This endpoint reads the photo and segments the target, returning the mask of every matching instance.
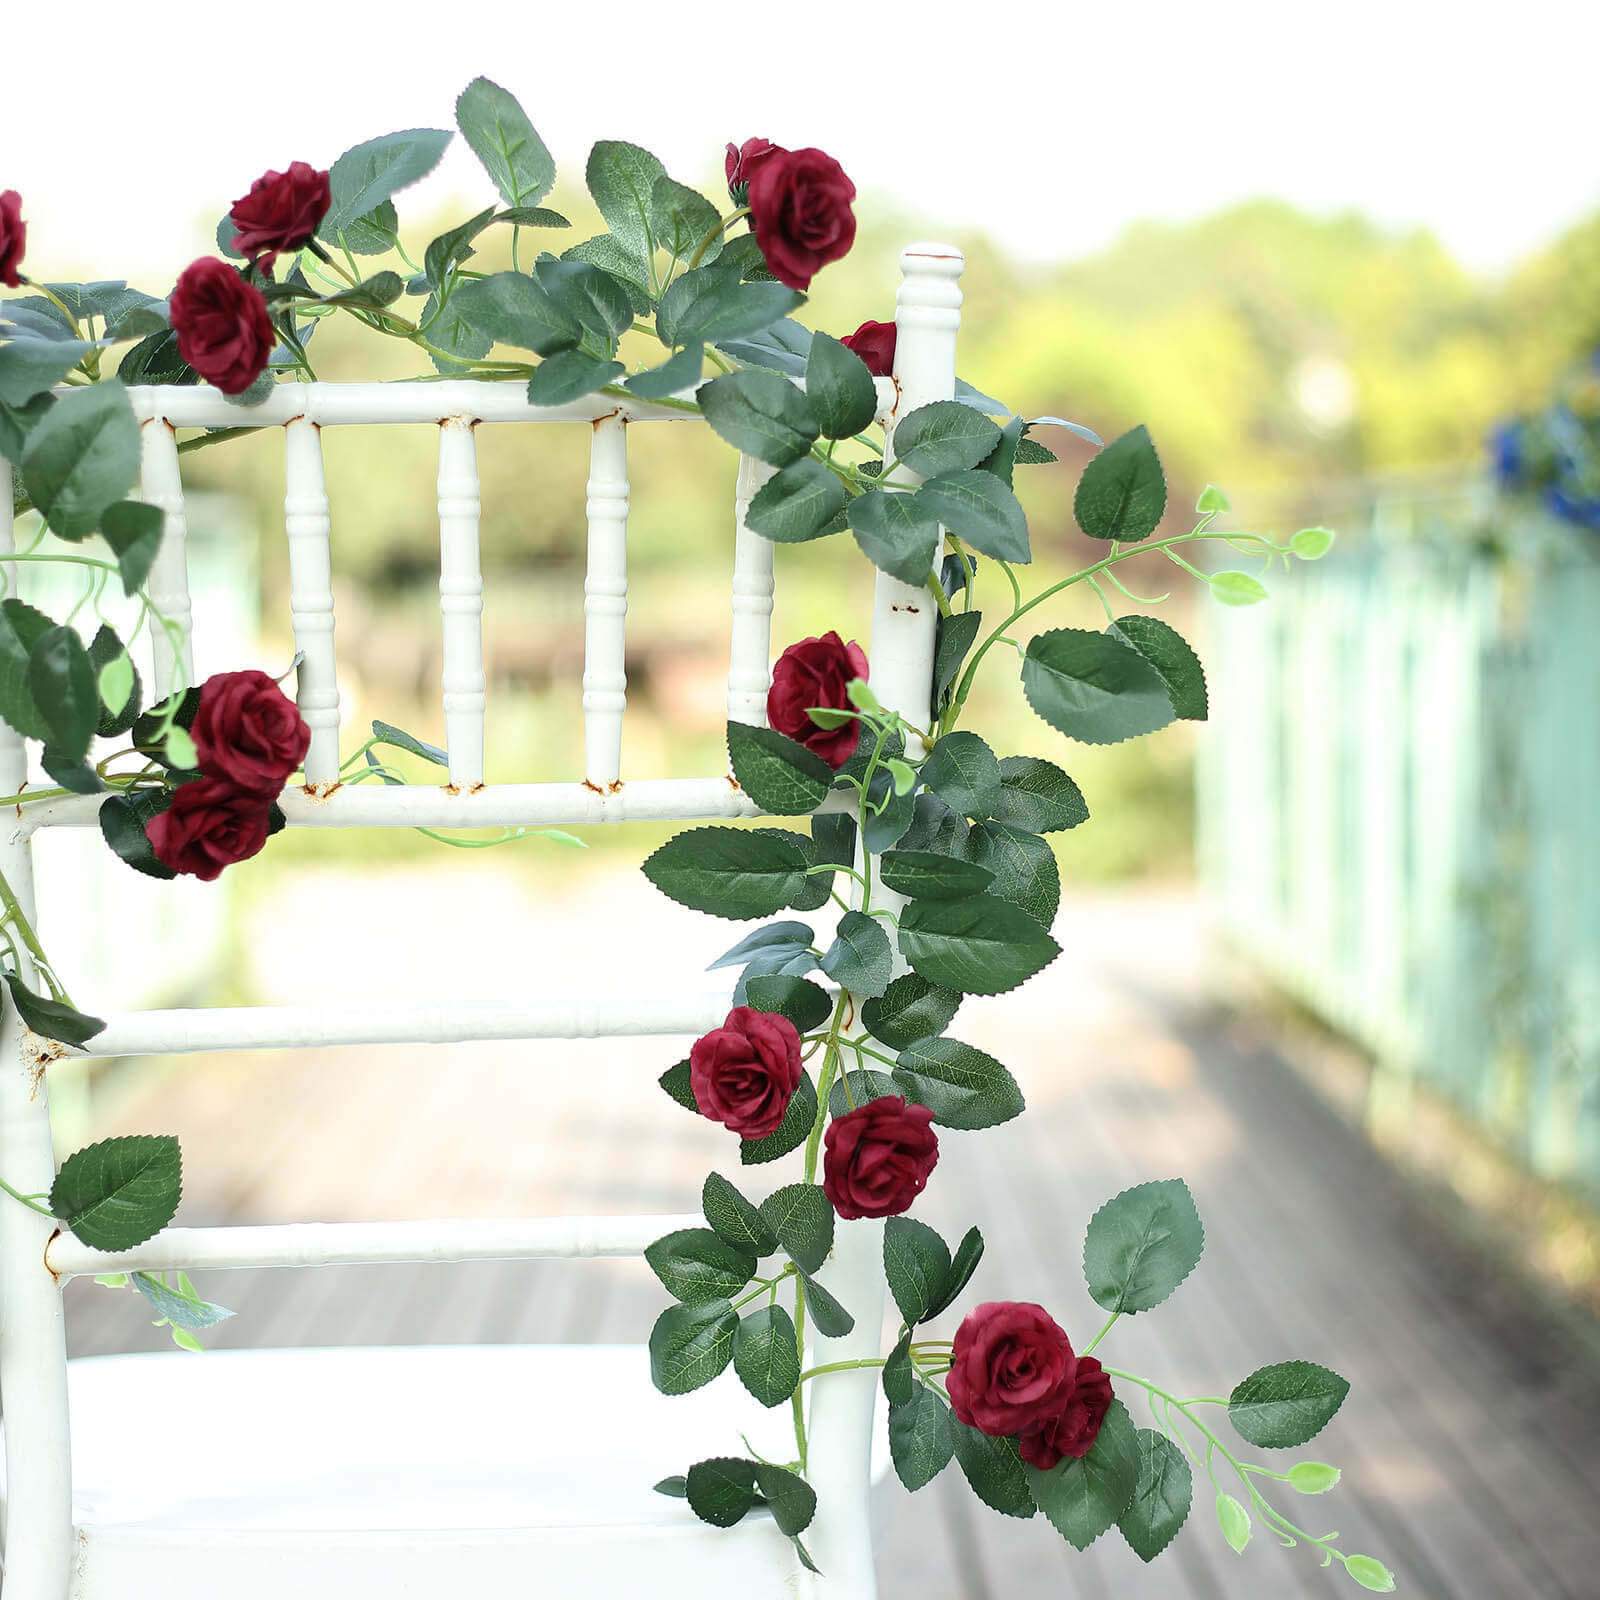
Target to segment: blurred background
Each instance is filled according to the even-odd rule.
[[[1163,1351],[1201,1391],[1284,1354],[1329,1361],[1357,1385],[1330,1437],[1364,1535],[1417,1595],[1587,1595],[1599,1549],[1582,1502],[1600,1486],[1593,1318],[1600,1292],[1600,187],[1591,122],[1595,17],[1537,3],[1491,29],[1429,6],[1342,7],[1336,29],[1276,7],[1236,4],[994,22],[811,6],[798,18],[697,6],[470,25],[403,41],[372,13],[319,12],[304,41],[241,62],[163,8],[161,88],[117,127],[74,113],[43,14],[0,26],[10,85],[0,182],[25,196],[31,268],[51,280],[119,276],[160,295],[257,173],[408,125],[451,126],[454,94],[479,71],[517,92],[563,168],[550,204],[594,232],[580,173],[592,137],[634,138],[716,196],[723,143],[755,135],[828,149],[859,184],[857,246],[818,277],[801,319],[837,335],[892,314],[897,250],[913,237],[950,238],[967,253],[961,375],[1027,415],[1060,414],[1111,436],[1146,422],[1166,463],[1172,532],[1208,482],[1225,488],[1240,529],[1336,528],[1335,554],[1270,580],[1265,605],[1228,611],[1158,557],[1124,572],[1202,652],[1212,719],[1118,747],[1071,746],[1035,720],[1004,673],[971,718],[999,748],[1049,755],[1077,778],[1092,820],[1053,839],[1063,874],[1062,959],[1003,1012],[977,1002],[967,1035],[1011,1061],[1041,1121],[999,1132],[964,1194],[937,1199],[952,1226],[988,1209],[1033,1218],[981,1285],[990,1297],[1082,1297],[1073,1253],[1088,1211],[1120,1183],[1184,1171],[1212,1224],[1215,1282],[1188,1310],[1208,1348]],[[263,1003],[446,990],[476,999],[576,978],[603,945],[641,977],[694,976],[738,931],[657,903],[635,869],[666,830],[586,831],[583,852],[539,841],[453,852],[415,834],[295,829],[214,886],[145,884],[86,839],[44,839],[45,933],[82,1004]],[[720,1147],[637,1093],[672,1047],[506,1046],[59,1067],[52,1084],[64,1141],[161,1124],[184,1134],[191,1220],[485,1212],[539,1204],[677,1208]],[[481,429],[490,781],[568,779],[580,771],[585,448],[581,430]],[[624,777],[721,770],[734,457],[700,430],[635,431]],[[393,428],[326,432],[344,718],[442,739],[433,441]],[[327,1273],[342,1289],[202,1283],[242,1313],[216,1341],[556,1337],[640,1337],[655,1293],[641,1271],[599,1291],[545,1266],[416,1277]],[[273,434],[186,457],[200,671],[289,662],[281,441]],[[1020,1561],[1068,1571],[1049,1530],[981,1529],[941,1481],[943,1544],[928,1547],[903,1502],[889,1527],[886,1592],[983,1595]],[[1119,1550],[1073,1563],[1082,1594],[1291,1595],[1327,1587],[1309,1559],[1253,1548],[1241,1565],[1203,1528],[1166,1588]],[[870,590],[853,545],[779,547],[774,647],[830,627],[866,642]],[[1060,463],[1019,472],[1042,584],[1093,558],[1070,513],[1088,446],[1054,429]],[[400,201],[410,252],[491,198],[466,150]],[[329,322],[311,350],[322,379],[399,378],[421,371],[408,348]],[[80,1350],[160,1342],[123,1299],[74,1285]],[[623,1180],[603,1168],[623,1131],[653,1153]],[[160,930],[160,961],[130,963],[129,919]],[[1037,625],[1098,624],[1089,598],[1037,613]],[[485,234],[478,267],[508,267]],[[565,1154],[541,1165],[547,1126]]]

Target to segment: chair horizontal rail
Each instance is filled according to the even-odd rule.
[[[232,1227],[170,1228],[130,1251],[98,1251],[64,1231],[54,1236],[46,1249],[46,1265],[58,1279],[117,1272],[226,1269],[398,1263],[440,1263],[489,1260],[639,1256],[661,1234],[702,1224],[698,1215],[429,1220],[352,1223],[308,1223]]]
[[[358,1045],[450,1043],[503,1040],[697,1036],[720,1024],[730,1004],[731,982],[728,988],[652,996],[600,993],[516,1005],[399,1007],[379,1005],[224,1007],[115,1012],[103,1015],[104,1029],[74,1054],[96,1057],[160,1055],[242,1050],[315,1048]]]

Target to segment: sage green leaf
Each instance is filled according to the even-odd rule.
[[[706,1385],[722,1372],[730,1362],[740,1317],[726,1300],[693,1305],[677,1304],[666,1309],[658,1318],[649,1337],[649,1352],[653,1384],[662,1394],[673,1395],[687,1393]]]
[[[801,1272],[799,1276],[808,1313],[818,1332],[827,1337],[840,1338],[850,1333],[855,1325],[853,1317],[828,1290],[806,1273]]]
[[[395,272],[386,270],[320,298],[323,305],[371,311],[383,309],[402,297],[405,292],[405,281]]]
[[[746,370],[716,378],[701,386],[695,396],[708,423],[726,441],[743,452],[779,468],[806,455],[819,433],[805,395],[783,376],[759,370]]]
[[[0,458],[8,469],[22,459],[30,433],[55,404],[54,394],[42,393],[20,406],[12,406],[0,400]]]
[[[815,1273],[821,1268],[833,1246],[834,1236],[834,1216],[832,1208],[819,1186],[813,1183],[796,1183],[781,1188],[761,1202],[759,1214],[792,1261],[804,1272]]]
[[[1059,628],[1036,635],[1029,643],[1022,671],[1022,685],[1030,705],[1043,720],[1067,736],[1091,744],[1112,744],[1157,730],[1173,720],[1172,702],[1163,678],[1139,652],[1111,636],[1073,628]]]
[[[786,1016],[800,1032],[813,1031],[826,1021],[832,1010],[832,1002],[827,992],[802,976],[791,974],[762,974],[747,977],[745,1003],[757,1010]]]
[[[654,852],[642,865],[646,878],[664,893],[681,904],[722,917],[740,919],[768,916],[788,906],[805,883],[806,854],[791,836],[779,830],[708,826],[681,833]]]
[[[971,817],[987,817],[1000,800],[1001,779],[998,761],[985,741],[974,732],[956,731],[945,735],[936,742],[921,770],[922,783],[956,812]]]
[[[98,819],[103,838],[114,853],[127,864],[147,876],[159,879],[171,879],[177,874],[156,857],[146,832],[146,823],[170,804],[170,794],[164,790],[146,790],[127,795],[113,793],[99,806]]]
[[[674,260],[689,260],[709,237],[700,260],[701,264],[713,262],[723,249],[721,232],[712,232],[720,225],[720,214],[714,205],[697,191],[663,174],[653,184],[650,198],[652,230],[658,245]]]
[[[747,340],[767,329],[804,301],[805,296],[776,282],[742,283],[737,273],[719,264],[686,271],[673,281],[662,298],[657,318],[657,331],[663,343],[674,346],[697,342],[721,343],[727,340]]]
[[[536,266],[536,278],[561,311],[570,316],[606,355],[613,353],[619,336],[631,326],[633,319],[632,302],[625,282],[600,268],[584,262],[541,257]]]
[[[88,752],[101,714],[95,672],[82,641],[72,628],[58,625],[39,637],[29,653],[28,688],[48,730],[47,742],[59,756],[76,763]]]
[[[453,135],[446,130],[414,129],[385,135],[352,147],[335,161],[329,173],[331,203],[317,231],[321,238],[337,241],[340,233],[390,199],[397,192],[427,175],[437,165]]]
[[[49,1195],[50,1210],[88,1247],[108,1251],[128,1250],[160,1233],[176,1213],[182,1190],[181,1157],[178,1140],[173,1136],[138,1135],[106,1139],[70,1155],[57,1174]]]
[[[1356,1554],[1344,1558],[1344,1564],[1347,1574],[1362,1587],[1372,1592],[1388,1593],[1394,1591],[1396,1584],[1394,1574],[1381,1562],[1371,1556]]]
[[[780,1531],[792,1538],[807,1528],[813,1520],[817,1506],[816,1493],[806,1481],[793,1471],[772,1463],[760,1462],[756,1468],[758,1486],[765,1497]],[[817,1571],[806,1559],[809,1570]],[[791,1346],[793,1342],[793,1332],[791,1324]]]
[[[747,366],[756,366],[801,377],[806,369],[813,334],[810,329],[788,317],[784,317],[760,331],[743,337],[729,337],[719,342],[718,348]],[[742,241],[737,240],[725,250],[723,265],[727,266],[727,258]]]
[[[789,1313],[780,1306],[768,1304],[749,1312],[741,1321],[735,1340],[733,1359],[735,1372],[751,1395],[764,1407],[770,1408],[788,1402],[801,1376],[795,1328]]]
[[[602,141],[593,146],[586,167],[586,184],[611,234],[636,254],[646,259],[653,253],[656,243],[653,231],[651,198],[655,183],[665,172],[660,161],[646,150],[625,141]]]
[[[879,877],[886,887],[909,898],[956,899],[984,892],[993,883],[993,875],[983,867],[935,852],[895,849],[884,853],[879,860]]]
[[[1103,448],[1085,467],[1075,494],[1074,513],[1081,530],[1092,537],[1127,542],[1142,540],[1157,528],[1166,506],[1166,482],[1161,462],[1146,428],[1141,424]]]
[[[102,706],[96,729],[98,736],[115,737],[130,731],[142,708],[142,692],[140,675],[121,640],[108,625],[101,625],[89,647],[90,663],[96,675],[97,687]]]
[[[0,401],[12,406],[22,406],[38,395],[48,391],[75,367],[91,345],[72,339],[51,339],[23,338],[0,344]]]
[[[396,747],[440,767],[448,768],[449,758],[446,750],[426,742],[393,725],[375,718],[371,724],[372,735],[376,741]]]
[[[621,377],[625,369],[619,361],[598,359],[581,351],[569,349],[555,352],[544,359],[535,370],[528,384],[528,397],[531,403],[543,406],[561,405],[595,392]]]
[[[379,255],[394,249],[398,242],[398,217],[392,201],[385,200],[365,214],[357,217],[342,230],[340,242],[355,255]]]
[[[1228,1401],[1229,1418],[1236,1430],[1250,1442],[1262,1448],[1291,1448],[1303,1445],[1316,1436],[1336,1414],[1349,1391],[1348,1381],[1329,1369],[1306,1361],[1291,1361],[1261,1368],[1237,1384]]]
[[[1012,563],[1029,563],[1032,557],[1026,517],[1020,504],[1006,482],[981,467],[929,479],[914,496],[923,514],[940,523],[976,551]]]
[[[455,267],[473,256],[472,241],[496,219],[495,207],[490,206],[465,222],[435,237],[427,246],[424,257],[424,275],[431,288],[437,292]]]
[[[983,1236],[975,1226],[965,1234],[955,1253],[942,1288],[926,1314],[926,1320],[930,1320],[949,1308],[966,1288],[981,1261],[985,1248]]]
[[[660,1087],[677,1103],[693,1114],[701,1115],[700,1107],[693,1093],[689,1061],[685,1059],[668,1068],[657,1080]]]
[[[1204,1249],[1204,1230],[1188,1187],[1180,1178],[1143,1183],[1121,1192],[1095,1212],[1086,1233],[1083,1268],[1092,1298],[1108,1312],[1130,1314],[1150,1309],[1166,1300],[1196,1266]]]
[[[1024,1469],[1034,1501],[1060,1533],[1081,1552],[1122,1516],[1137,1490],[1140,1470],[1140,1450],[1135,1427],[1122,1403],[1114,1400],[1088,1453],[1080,1459],[1067,1457],[1047,1472],[1024,1463]]]
[[[1049,844],[1038,835],[994,822],[976,823],[969,831],[963,847],[968,860],[991,874],[990,894],[1016,905],[1048,930],[1059,908],[1061,889],[1059,865]]]
[[[1194,651],[1178,632],[1160,619],[1142,614],[1130,614],[1119,619],[1106,630],[1142,655],[1161,676],[1167,688],[1175,716],[1187,720],[1206,720],[1208,713],[1207,689],[1203,666]]]
[[[1259,603],[1267,599],[1268,591],[1255,577],[1241,571],[1227,570],[1211,574],[1207,581],[1213,597],[1221,603],[1237,607],[1241,607]]]
[[[756,1503],[756,1464],[748,1460],[733,1458],[714,1458],[697,1463],[690,1467],[685,1480],[685,1494],[691,1508],[700,1519],[714,1526],[724,1528],[737,1524]]]
[[[908,1491],[915,1492],[933,1480],[949,1462],[954,1452],[953,1420],[947,1402],[931,1388],[918,1382],[907,1403],[889,1408],[889,1435],[891,1455],[897,1476]]]
[[[917,495],[883,489],[870,491],[848,502],[848,522],[860,549],[877,568],[907,583],[919,585],[926,581],[936,555],[940,536],[937,521],[927,516]]]
[[[1040,925],[1019,908],[986,893],[954,901],[919,900],[910,902],[901,913],[899,936],[901,952],[915,971],[932,983],[963,994],[996,994],[1010,991],[1045,967],[1060,953],[1060,947]]]
[[[881,997],[867,1001],[862,1008],[862,1022],[871,1035],[890,1048],[899,1050],[926,1038],[938,1036],[948,1027],[960,1006],[961,994],[934,985],[913,971],[894,979]]]
[[[1118,1520],[1118,1526],[1130,1548],[1147,1564],[1161,1554],[1180,1530],[1189,1513],[1192,1499],[1192,1474],[1183,1452],[1168,1438],[1156,1429],[1137,1429],[1140,1463],[1138,1483],[1133,1498]]]
[[[428,297],[419,321],[419,329],[437,350],[428,351],[429,359],[440,374],[461,373],[466,363],[487,356],[494,342],[493,336],[475,326],[462,312],[454,292],[442,302],[437,292]]]
[[[15,972],[6,972],[4,976],[14,1004],[25,1025],[36,1035],[73,1046],[80,1046],[104,1030],[104,1019],[82,1013],[66,1003],[32,993]]]
[[[758,1257],[772,1253],[778,1247],[778,1240],[755,1205],[748,1201],[730,1181],[715,1172],[707,1175],[702,1191],[702,1211],[713,1231],[729,1245]]]
[[[870,426],[877,413],[877,393],[874,379],[862,359],[832,336],[818,331],[811,340],[805,372],[805,392],[821,434],[829,439],[847,439]]]
[[[980,464],[979,469],[996,477],[1009,489],[1013,484],[1013,470],[1018,450],[1022,442],[1026,424],[1025,419],[1019,416],[1012,416],[1001,427],[1001,437],[991,452]]]
[[[665,1287],[677,1299],[689,1304],[730,1299],[746,1286],[755,1273],[756,1257],[751,1252],[732,1245],[712,1230],[696,1228],[674,1231],[653,1242],[645,1251],[645,1259]]]
[[[892,1075],[906,1096],[929,1108],[937,1125],[973,1131],[997,1125],[1020,1115],[1026,1103],[1011,1073],[993,1057],[971,1046],[946,1038],[931,1038],[912,1045],[901,1052]]]
[[[991,453],[1002,436],[999,428],[985,415],[960,401],[937,401],[915,409],[897,423],[893,436],[893,459],[927,478],[935,478],[977,467]]]
[[[751,501],[745,521],[751,530],[774,542],[803,542],[836,531],[836,520],[847,504],[847,494],[839,478],[819,461],[808,456],[788,464],[759,489]]]
[[[1075,827],[1087,820],[1089,813],[1078,785],[1062,769],[1047,760],[1025,756],[1011,756],[1000,760],[1001,794],[991,816],[1000,823],[1035,834],[1045,834]]]
[[[805,1142],[815,1121],[818,1105],[816,1088],[809,1076],[803,1074],[780,1125],[771,1135],[759,1140],[740,1140],[740,1160],[743,1165],[763,1164],[782,1157]]]
[[[951,1259],[948,1248],[935,1230],[909,1217],[895,1216],[887,1219],[884,1228],[882,1252],[887,1283],[905,1324],[912,1327],[926,1318],[936,1302],[950,1271]]]
[[[471,326],[494,341],[527,349],[543,356],[576,346],[583,333],[578,320],[535,278],[516,272],[503,272],[459,285],[450,296],[450,308]]]
[[[20,465],[23,486],[56,535],[76,541],[95,531],[104,512],[128,493],[139,475],[140,431],[122,383],[110,379],[63,395],[30,432]]]
[[[941,615],[938,620],[933,673],[932,711],[935,716],[942,712],[955,685],[959,671],[979,632],[982,620],[982,611],[967,611]]]
[[[1218,1524],[1226,1541],[1236,1554],[1241,1554],[1248,1545],[1252,1536],[1251,1519],[1243,1504],[1235,1497],[1220,1490],[1217,1494],[1215,1507]]]
[[[708,971],[741,964],[759,952],[780,950],[795,955],[808,948],[813,941],[813,931],[809,925],[798,921],[787,920],[766,925],[749,933],[707,966]]]
[[[176,1328],[192,1331],[202,1331],[230,1318],[235,1314],[231,1309],[204,1300],[189,1286],[185,1275],[180,1275],[180,1282],[188,1287],[188,1293],[171,1287],[153,1273],[140,1271],[132,1275],[133,1285],[145,1298],[162,1319]]]
[[[494,222],[513,226],[558,229],[566,229],[572,226],[570,220],[560,213],[548,208],[536,207],[514,207],[498,211],[493,218]]]
[[[555,181],[555,162],[514,95],[485,77],[477,77],[463,90],[456,103],[456,121],[464,138],[485,169],[506,205],[512,207],[535,206],[549,191]]]
[[[158,507],[134,500],[119,500],[104,510],[99,531],[116,558],[124,592],[131,596],[145,583],[160,547],[164,529],[164,515]]]
[[[821,960],[822,970],[841,988],[859,998],[879,996],[887,989],[893,970],[893,957],[888,935],[876,918],[851,909],[839,921],[835,940]]]
[[[701,377],[704,360],[704,346],[694,342],[657,367],[624,378],[624,386],[644,400],[657,400],[677,395],[694,387]]]
[[[952,1417],[954,1454],[974,1493],[987,1505],[1004,1515],[1024,1519],[1032,1517],[1036,1509],[1015,1438],[993,1438]]]
[[[610,234],[601,234],[572,246],[562,253],[561,260],[584,262],[606,272],[623,284],[629,295],[635,314],[643,316],[649,313],[653,303],[650,296],[648,270],[643,259]]]

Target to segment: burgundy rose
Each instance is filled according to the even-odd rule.
[[[215,674],[201,688],[199,705],[190,731],[198,752],[200,770],[207,776],[271,800],[305,758],[311,735],[296,706],[267,674],[254,670]]]
[[[722,1123],[745,1139],[762,1139],[775,1132],[782,1120],[803,1072],[799,1035],[793,1023],[783,1016],[738,1005],[729,1012],[722,1026],[701,1037],[690,1049],[690,1081],[696,1103],[705,1117]]]
[[[736,205],[743,205],[746,201],[749,183],[755,171],[773,154],[788,154],[784,149],[763,138],[749,138],[737,147],[731,141],[726,145],[725,170],[729,193]]]
[[[855,187],[835,159],[818,149],[808,148],[795,151],[775,150],[760,161],[749,178],[747,198],[756,239],[769,269],[779,281],[794,289],[806,290],[817,270],[849,253],[857,225],[850,205],[855,196]]]
[[[897,323],[868,320],[863,322],[853,333],[840,339],[840,343],[855,353],[874,376],[892,377],[897,338]]]
[[[267,797],[241,790],[224,781],[205,777],[185,783],[177,788],[167,809],[149,820],[145,829],[156,858],[174,871],[212,882],[226,867],[258,854],[269,834],[271,801]]]
[[[182,359],[225,394],[236,395],[246,390],[266,366],[276,339],[266,303],[260,292],[229,265],[214,258],[200,258],[183,271],[170,299],[170,317]]]
[[[923,1189],[938,1159],[938,1140],[931,1126],[931,1110],[898,1096],[882,1096],[834,1119],[828,1126],[824,1141],[824,1192],[840,1218],[885,1217],[904,1213]]]
[[[963,1422],[993,1437],[1013,1436],[1058,1416],[1071,1396],[1077,1361],[1067,1335],[1042,1307],[1032,1303],[992,1302],[977,1306],[962,1322],[955,1336],[947,1388],[954,1414]]]
[[[26,224],[21,215],[21,196],[16,190],[0,191],[0,282],[13,289],[21,285],[20,267],[26,244]]]
[[[1091,1356],[1077,1357],[1075,1375],[1066,1404],[1060,1412],[1024,1429],[1019,1438],[1019,1451],[1023,1459],[1041,1470],[1052,1469],[1064,1456],[1080,1460],[1093,1445],[1113,1399],[1111,1383],[1097,1359]]]
[[[775,665],[767,701],[768,723],[773,729],[802,744],[837,769],[853,755],[860,738],[860,723],[854,718],[833,729],[821,729],[809,716],[810,708],[850,709],[846,686],[851,679],[868,677],[868,658],[855,641],[846,644],[835,630],[821,636],[803,639],[785,649]]]
[[[285,172],[269,171],[253,183],[248,193],[234,202],[229,214],[236,230],[234,245],[240,253],[269,272],[277,253],[298,249],[309,241],[330,206],[329,174],[297,160]]]

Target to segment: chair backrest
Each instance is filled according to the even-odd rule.
[[[464,827],[738,818],[758,813],[725,773],[681,781],[622,775],[629,426],[696,420],[668,406],[596,395],[561,407],[531,407],[517,386],[457,383],[279,385],[247,419],[284,428],[291,619],[300,653],[299,705],[312,733],[303,786],[280,800],[291,826]],[[103,1272],[365,1262],[638,1255],[654,1237],[699,1218],[625,1217],[169,1228],[142,1246],[112,1255],[90,1249],[27,1208],[0,1196],[0,1387],[7,1457],[6,1600],[63,1600],[73,1544],[62,1283],[73,1276]],[[437,425],[444,714],[450,782],[441,787],[340,786],[340,698],[322,428],[391,423]],[[583,689],[586,765],[581,782],[485,785],[483,775],[485,685],[475,430],[481,425],[583,423],[591,429]],[[275,1007],[111,1013],[84,1053],[97,1056],[472,1039],[700,1034],[720,1021],[727,997],[667,996],[583,1001],[557,995],[500,1007]],[[875,1593],[866,1505],[875,1380],[869,1369],[832,1376],[811,1395],[810,1470],[824,1509],[810,1538],[834,1600],[855,1600]],[[153,683],[159,696],[191,681],[184,500],[174,428],[238,426],[242,413],[211,388],[132,388],[143,439],[142,497],[164,511],[164,539],[149,584],[152,601],[177,627],[153,633]],[[953,394],[963,257],[953,246],[916,244],[902,252],[895,379],[879,380],[880,419],[892,430],[896,416]],[[769,674],[773,547],[745,526],[745,509],[771,469],[746,456],[738,472],[727,705],[731,720],[763,723]],[[0,1038],[0,1174],[25,1193],[48,1190],[54,1171],[44,1073],[64,1049],[29,1035],[8,1005]],[[936,612],[925,591],[877,573],[870,650],[873,686],[881,702],[921,723],[929,702]],[[850,1336],[817,1340],[826,1362],[878,1355],[882,1321],[881,1222],[844,1223],[822,1278],[857,1315]],[[30,917],[34,908],[30,840],[37,828],[95,825],[95,796],[44,801],[4,820],[0,866]],[[21,739],[0,726],[0,788],[20,792],[28,775]],[[0,471],[0,568],[13,545],[9,471]]]

